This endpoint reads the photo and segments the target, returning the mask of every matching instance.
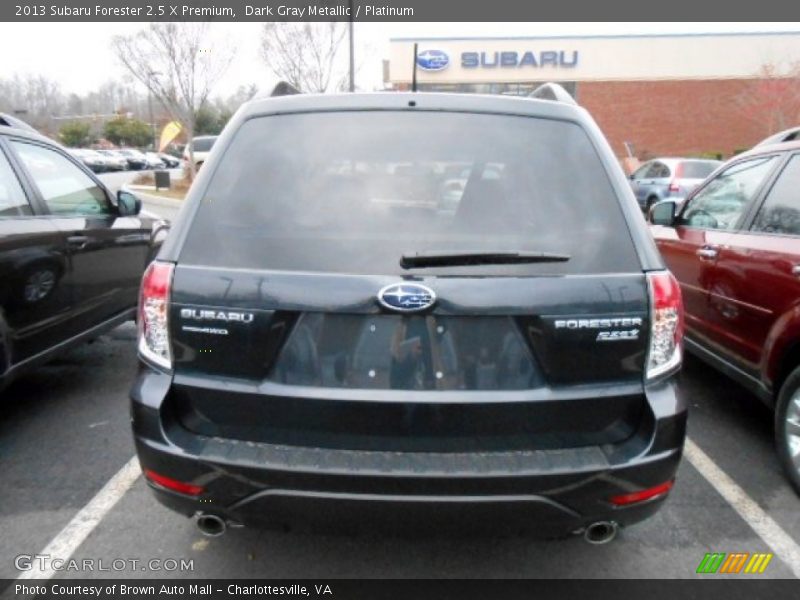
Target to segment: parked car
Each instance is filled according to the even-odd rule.
[[[800,140],[800,126],[796,126],[769,136],[754,146],[754,148],[765,146],[770,146],[775,144],[793,141]]]
[[[147,167],[150,169],[166,169],[166,164],[157,153],[151,152],[145,153],[145,157],[147,161]]]
[[[192,138],[191,147],[193,151],[195,168],[199,168],[206,160],[218,136],[200,136]],[[188,144],[184,149],[183,154],[184,163],[188,163],[190,159],[190,148]]]
[[[148,168],[148,162],[146,156],[138,150],[130,148],[123,148],[116,151],[126,159],[128,163],[128,168],[134,170],[143,170]]]
[[[163,221],[140,212],[141,202],[130,193],[120,192],[114,197],[83,163],[56,143],[28,130],[0,126],[0,291],[0,389],[21,373],[38,365],[80,342],[94,338],[135,315],[138,284],[146,265],[159,247]]]
[[[202,532],[219,536],[229,524],[410,527],[433,520],[446,526],[531,529],[541,536],[580,533],[595,544],[611,540],[619,527],[644,519],[658,510],[672,486],[685,438],[686,404],[673,377],[681,364],[682,310],[678,285],[664,266],[612,151],[587,112],[570,102],[470,95],[397,93],[298,96],[250,101],[231,120],[187,197],[181,221],[143,277],[139,319],[140,369],[131,392],[134,439],[145,477],[160,502],[195,519]],[[438,211],[438,186],[401,186],[412,177],[405,164],[426,175],[457,173],[467,164],[475,169],[453,214]],[[494,178],[480,177],[486,164],[496,165]]]
[[[179,158],[163,152],[159,152],[158,155],[160,159],[164,162],[167,168],[180,168],[181,162]]]
[[[95,151],[87,149],[74,149],[69,149],[70,153],[77,158],[91,170],[95,173],[99,173],[106,172],[108,170],[108,164],[104,157]]]
[[[687,316],[687,349],[744,385],[775,409],[775,432],[778,454],[788,478],[800,494],[800,142],[758,147],[731,160],[688,198],[681,211],[677,211],[673,200],[654,205],[651,214],[652,230],[663,257],[681,284]]]
[[[640,166],[630,177],[631,186],[642,210],[647,211],[655,203],[668,198],[674,198],[680,203],[695,188],[722,163],[721,161],[679,158],[659,158],[647,162]]]
[[[115,151],[102,149],[95,151],[102,156],[106,163],[107,170],[112,171],[123,171],[128,169],[128,162],[125,157]]]

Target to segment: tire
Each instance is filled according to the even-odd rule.
[[[798,495],[800,495],[800,366],[792,371],[783,384],[778,395],[775,417],[775,436],[777,452],[782,466],[787,477]]]

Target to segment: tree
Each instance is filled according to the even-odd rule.
[[[224,126],[224,123],[220,124],[220,115],[218,110],[214,106],[203,105],[197,112],[195,116],[195,135],[218,135]]]
[[[24,120],[35,128],[50,134],[57,133],[51,130],[53,125],[52,116],[59,114],[64,104],[64,97],[57,83],[41,75],[15,75],[7,79],[0,79],[0,111],[18,114]]]
[[[347,33],[347,23],[339,22],[320,23],[270,22],[263,25],[261,40],[261,48],[262,58],[270,69],[281,79],[303,92],[320,93],[346,90],[349,75],[343,41]]]
[[[153,96],[167,111],[172,119],[180,123],[188,140],[194,137],[197,112],[209,98],[213,85],[228,67],[235,53],[222,43],[212,43],[208,23],[153,23],[135,35],[115,36],[113,46],[118,59],[130,74],[147,88]],[[188,163],[191,177],[195,174],[194,159],[190,144],[189,149],[191,155]]]
[[[764,136],[787,128],[800,121],[800,63],[795,63],[784,70],[773,63],[766,63],[760,68],[754,83],[746,86],[734,99],[734,103],[739,109],[741,115],[762,127]]]
[[[90,144],[90,124],[76,121],[72,121],[62,125],[59,131],[59,137],[66,146],[73,147],[82,147]]]
[[[150,126],[143,121],[122,116],[118,116],[106,122],[103,131],[103,136],[114,144],[122,146],[131,146],[144,147],[150,144],[152,140],[152,135]]]

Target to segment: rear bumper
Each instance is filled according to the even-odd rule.
[[[214,513],[234,523],[246,525],[354,530],[388,528],[402,532],[447,529],[487,530],[492,533],[525,531],[545,537],[568,535],[596,521],[609,520],[628,526],[653,514],[663,502],[664,496],[620,509],[609,503],[609,497],[652,487],[673,478],[680,460],[685,433],[686,407],[674,377],[646,387],[650,416],[635,435],[616,445],[550,450],[446,453],[424,452],[388,452],[311,448],[239,441],[202,436],[184,429],[171,413],[168,402],[171,377],[143,366],[131,393],[134,436],[141,466],[176,480],[203,486],[205,492],[196,499],[150,484],[160,502],[181,514]]]

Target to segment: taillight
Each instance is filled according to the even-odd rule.
[[[609,499],[612,504],[618,507],[639,503],[660,497],[668,493],[674,484],[674,480],[670,480],[659,485],[635,492],[614,496]]]
[[[650,341],[647,362],[647,378],[652,379],[677,370],[681,364],[682,356],[683,321],[683,308],[680,288],[678,282],[669,271],[648,273],[647,277],[651,304],[651,322]]]
[[[170,291],[173,272],[173,265],[168,263],[153,261],[145,271],[142,281],[139,302],[138,324],[139,336],[138,348],[142,357],[166,369],[171,369],[172,360],[168,326],[168,314]]]
[[[204,489],[202,486],[191,484],[173,479],[157,473],[149,469],[145,469],[144,474],[147,479],[159,486],[183,494],[193,496],[197,496],[203,493]]]
[[[683,163],[678,163],[674,171],[673,178],[670,183],[668,189],[670,193],[675,193],[680,192],[681,189],[679,184],[677,182],[683,175],[684,167]]]

